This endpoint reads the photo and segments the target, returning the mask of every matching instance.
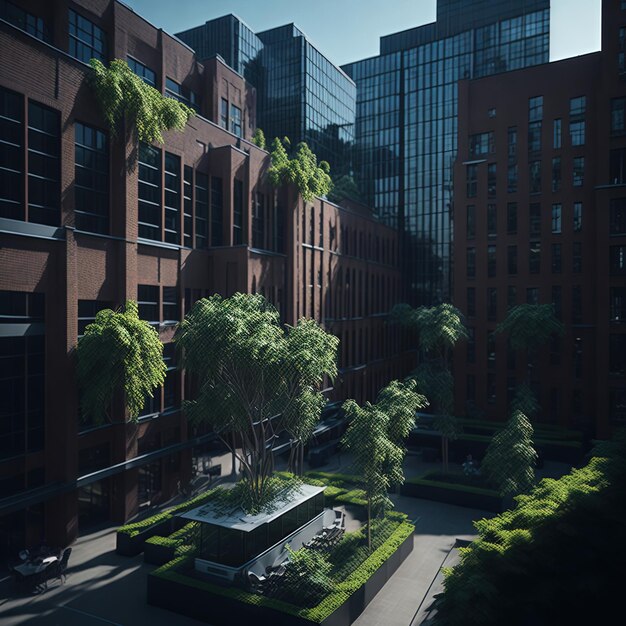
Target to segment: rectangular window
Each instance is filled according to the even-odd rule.
[[[529,287],[526,291],[526,302],[529,304],[539,304],[539,289],[535,287]]]
[[[586,96],[578,96],[580,97],[570,98],[570,108],[569,112],[570,118],[576,119],[584,116],[586,111]]]
[[[96,300],[78,300],[78,323],[77,334],[79,338],[83,335],[87,326],[95,321],[97,313],[105,309],[112,309],[113,307],[112,303]]]
[[[542,120],[543,116],[543,96],[537,96],[529,99],[529,122],[533,122],[535,121]]]
[[[467,287],[467,313],[468,317],[474,317],[476,312],[475,307],[475,288],[471,287]]]
[[[178,383],[179,379],[179,374],[177,369],[175,343],[168,343],[164,345],[163,354],[163,359],[167,368],[165,381],[163,387],[163,411],[172,410],[179,405]]]
[[[191,166],[185,165],[183,171],[183,210],[184,236],[183,245],[189,248],[193,247],[193,173],[193,169]]]
[[[609,233],[612,235],[626,235],[626,198],[610,199],[610,220]]]
[[[161,150],[140,142],[138,152],[138,232],[140,238],[161,241]]]
[[[535,122],[530,122],[528,130],[528,148],[529,152],[537,152],[541,151],[541,143],[542,123],[540,120]]]
[[[610,334],[609,354],[609,370],[610,374],[623,376],[626,375],[626,335]]]
[[[541,193],[541,161],[533,161],[529,163],[529,185],[530,193]]]
[[[610,246],[610,274],[613,276],[622,276],[626,275],[626,245]]]
[[[196,93],[187,87],[180,84],[168,77],[166,77],[166,82],[165,95],[178,101],[198,111],[198,98]]]
[[[475,329],[472,327],[468,327],[467,330],[468,337],[467,340],[467,363],[475,363]]]
[[[582,292],[582,286],[574,286],[572,289],[572,321],[574,324],[578,324],[582,322],[583,313]]]
[[[614,323],[626,323],[626,287],[621,286],[619,287],[610,287],[610,321]]]
[[[555,119],[553,122],[553,149],[560,149],[562,146],[562,119]]]
[[[69,11],[69,55],[85,63],[89,63],[92,58],[95,58],[106,64],[107,60],[107,48],[106,35],[103,30],[71,9]]]
[[[488,236],[495,236],[497,233],[497,209],[495,204],[488,204],[487,211],[487,232]]]
[[[561,349],[561,341],[559,335],[553,334],[550,339],[550,365],[560,365]]]
[[[137,299],[140,319],[147,321],[151,324],[155,324],[158,325],[160,321],[159,302],[159,286],[147,285],[140,285],[138,287],[138,295]]]
[[[180,244],[180,223],[181,193],[180,184],[181,180],[180,167],[180,157],[166,151],[165,156],[165,202],[164,206],[165,210],[165,241],[174,244]]]
[[[29,100],[28,114],[28,183],[29,221],[52,226],[60,225],[60,125],[59,112]]]
[[[476,271],[476,251],[474,247],[468,247],[466,252],[467,268],[467,278],[474,278]]]
[[[509,245],[507,249],[507,267],[509,275],[517,275],[517,245]]]
[[[551,229],[553,234],[560,234],[562,227],[562,206],[559,202],[558,204],[552,204],[552,214]]]
[[[573,160],[573,187],[580,187],[584,185],[584,176],[585,162],[584,157],[575,157]]]
[[[254,198],[252,221],[252,246],[258,249],[265,249],[265,195],[256,191]]]
[[[474,239],[475,235],[475,205],[467,205],[466,222],[466,239]]]
[[[496,163],[489,163],[488,166],[488,197],[496,197],[497,179],[497,174]]]
[[[228,131],[229,124],[228,107],[228,102],[225,98],[221,98],[220,109],[220,126]]]
[[[552,273],[561,273],[562,269],[562,246],[560,243],[552,244]]]
[[[166,322],[176,322],[180,321],[180,311],[178,299],[177,288],[175,287],[169,287],[163,286],[163,320]]]
[[[8,22],[14,26],[28,33],[41,40],[51,43],[50,33],[43,19],[27,12],[13,3],[6,0],[0,0],[0,18]]]
[[[496,403],[496,377],[495,372],[488,372],[487,377],[487,400],[488,404],[492,405]]]
[[[562,286],[552,286],[551,300],[553,307],[555,315],[557,319],[562,320]]]
[[[561,157],[554,157],[552,160],[552,192],[557,192],[561,190],[561,181],[562,177],[561,172]]]
[[[508,166],[507,179],[507,193],[517,193],[518,175],[518,168],[517,164],[513,164]]]
[[[510,309],[517,305],[517,291],[516,286],[509,285],[507,288],[507,305],[508,309]]]
[[[582,229],[582,202],[575,202],[573,206],[573,228],[574,232],[580,232]]]
[[[583,352],[582,339],[577,337],[574,341],[574,348],[573,352],[574,356],[574,375],[576,379],[582,378],[583,360]]]
[[[146,83],[152,87],[156,87],[156,75],[154,71],[131,56],[127,56],[127,62],[130,69]]]
[[[488,321],[496,321],[497,317],[497,288],[487,288],[487,305]]]
[[[487,368],[490,370],[496,370],[496,346],[495,337],[493,333],[489,333],[487,337]],[[495,320],[495,315],[493,319]]]
[[[75,227],[80,230],[104,234],[109,234],[109,157],[107,137],[104,132],[81,123],[75,122],[75,178],[74,182],[75,198]]]
[[[573,242],[573,265],[572,265],[574,273],[582,273],[582,242]]]
[[[213,175],[211,178],[211,246],[219,246],[223,245],[223,188],[222,178]]]
[[[486,132],[472,135],[471,134],[469,143],[470,147],[470,158],[473,159],[482,157],[495,152],[494,143],[494,136],[493,132]]]
[[[517,127],[513,126],[508,128],[507,136],[508,152],[508,159],[509,163],[515,163],[517,159]]]
[[[195,248],[204,248],[208,247],[208,208],[209,204],[208,175],[197,171],[196,170],[195,183]]]
[[[626,98],[621,97],[611,99],[611,132],[615,134],[623,134],[626,130],[626,122],[625,118],[626,104]]]
[[[517,230],[517,203],[513,202],[507,204],[507,235],[516,234]]]
[[[582,121],[570,122],[570,138],[572,146],[581,146],[585,144],[585,120],[580,120]]]
[[[466,181],[467,185],[466,194],[468,198],[476,197],[477,193],[477,165],[473,164],[466,166]]]
[[[626,148],[621,148],[617,149],[610,150],[609,174],[610,184],[624,184],[626,181]]]
[[[238,137],[242,137],[242,120],[241,109],[235,105],[231,104],[230,111],[230,131]]]
[[[25,220],[23,192],[23,151],[24,147],[23,128],[23,97],[16,93],[0,87],[0,217],[21,220]]]
[[[541,245],[539,241],[534,241],[529,243],[529,272],[532,274],[536,274],[540,272],[541,250]]]
[[[626,420],[626,387],[613,387],[609,389],[609,405],[610,417],[613,422],[622,423]]]
[[[529,207],[529,232],[531,236],[541,236],[541,205],[538,203],[531,203]]]
[[[487,262],[488,270],[488,277],[496,277],[496,245],[488,245],[488,253],[487,257],[488,263]]]
[[[244,205],[244,197],[243,182],[236,179],[234,180],[233,199],[234,209],[233,218],[233,245],[239,245],[243,243],[243,227]]]

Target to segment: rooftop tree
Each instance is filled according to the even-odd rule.
[[[415,422],[416,411],[428,405],[426,399],[416,391],[416,383],[412,381],[402,382],[394,381],[381,391],[374,406],[367,401],[361,408],[354,400],[348,400],[342,405],[349,421],[348,428],[342,442],[345,448],[352,453],[354,470],[361,477],[367,503],[368,520],[367,527],[368,547],[371,551],[371,526],[372,514],[377,514],[393,506],[387,495],[389,488],[404,481],[402,465],[406,450],[404,446],[404,442]]]
[[[139,319],[137,302],[128,301],[124,311],[103,310],[97,313],[95,321],[87,326],[77,345],[78,367],[77,371],[81,398],[82,416],[101,422],[111,419],[111,403],[116,392],[123,391],[129,418],[135,421],[144,407],[145,398],[153,395],[154,390],[165,382],[166,367],[163,357],[163,346],[156,331],[146,321]]]
[[[458,309],[449,303],[443,303],[434,307],[419,307],[415,309],[406,304],[397,305],[392,312],[392,318],[418,335],[419,346],[424,355],[424,359],[411,376],[416,380],[419,392],[427,396],[434,411],[434,426],[442,434],[442,459],[444,472],[448,472],[448,457],[449,439],[456,437],[457,427],[456,420],[453,415],[453,378],[451,372],[451,363],[452,351],[459,340],[467,338],[467,332]]]
[[[217,295],[198,301],[180,324],[175,336],[183,367],[198,380],[198,392],[195,399],[184,404],[189,420],[208,423],[240,462],[253,509],[258,510],[266,502],[272,488],[271,477],[274,468],[273,445],[278,433],[286,428],[301,445],[310,434],[320,417],[323,401],[320,390],[324,376],[334,377],[337,372],[336,366],[337,338],[327,333],[313,320],[300,320],[295,327],[282,327],[277,310],[260,295],[237,294],[227,299]],[[242,449],[236,448],[231,439],[234,434]]]

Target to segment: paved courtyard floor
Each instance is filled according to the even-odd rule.
[[[37,595],[16,596],[9,578],[0,576],[0,626],[13,626],[26,624],[36,626],[136,626],[191,626],[203,623],[146,604],[146,575],[155,567],[143,564],[143,554],[130,558],[115,554],[115,526],[107,526],[80,538],[73,544],[67,580],[63,585],[58,581],[51,582],[47,590]],[[394,495],[395,509],[407,513],[416,526],[414,550],[386,585],[356,621],[354,626],[417,626],[423,622],[434,593],[441,589],[440,568],[446,559],[454,558],[456,539],[471,539],[476,535],[471,521],[493,514],[446,504]],[[422,473],[423,467],[419,458],[408,458],[407,476]],[[558,465],[545,467],[542,475],[561,475],[568,468]],[[341,468],[336,462],[321,469],[333,471]],[[427,467],[434,470],[433,463]]]

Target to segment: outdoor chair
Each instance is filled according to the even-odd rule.
[[[56,578],[60,579],[62,584],[65,582],[66,576],[65,572],[67,568],[70,555],[71,555],[72,548],[66,548],[62,553],[61,559],[52,564],[49,578]]]

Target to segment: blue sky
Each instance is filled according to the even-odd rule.
[[[165,2],[160,0],[124,0],[127,4],[152,23],[170,33],[181,31],[227,13],[236,13],[256,32],[294,21],[332,62],[341,64],[376,55],[380,36],[434,21],[436,0],[208,0],[178,0]],[[600,0],[551,0],[551,59],[555,60],[594,51],[600,48]]]

